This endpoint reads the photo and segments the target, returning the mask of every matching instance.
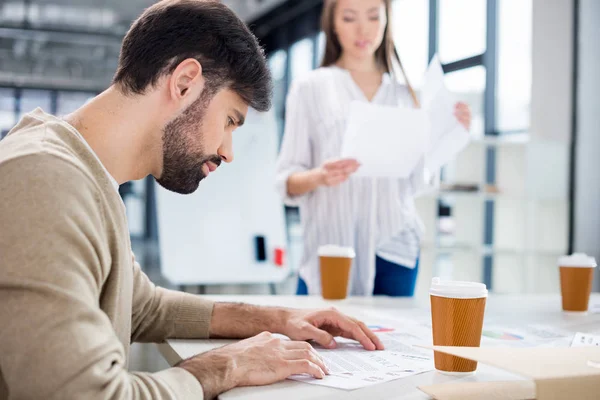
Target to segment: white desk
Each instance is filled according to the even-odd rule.
[[[265,387],[238,388],[219,396],[221,400],[238,399],[252,400],[287,399],[285,400],[306,399],[320,400],[331,399],[385,399],[422,400],[430,398],[419,390],[418,386],[449,382],[459,378],[449,377],[432,371],[423,374],[353,391],[346,391],[291,381],[286,381]],[[513,324],[542,324],[570,332],[600,333],[600,294],[593,294],[591,300],[595,313],[590,313],[586,316],[578,316],[564,315],[561,311],[560,295],[533,296],[490,296],[486,306],[486,322]],[[397,299],[384,297],[350,298],[342,301],[326,302],[319,297],[255,296],[207,296],[217,301],[228,301],[243,302],[261,305],[284,306],[299,308],[319,308],[333,305],[344,312],[362,319],[371,312],[377,311],[391,317],[398,316],[409,318],[415,315],[429,315],[429,304],[419,304],[415,299]],[[204,341],[174,341],[158,346],[169,363],[173,364],[181,360],[179,353],[187,354],[186,347],[192,342],[201,353],[232,342],[225,340],[206,340]],[[521,378],[502,371],[480,364],[476,375],[463,379],[471,381],[487,381],[513,380]]]

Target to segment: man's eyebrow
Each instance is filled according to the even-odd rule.
[[[241,112],[239,110],[235,109],[234,110],[235,115],[236,113],[237,122],[237,126],[240,127],[245,124],[245,118]]]

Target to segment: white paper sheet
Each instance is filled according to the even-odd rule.
[[[519,326],[491,325],[487,324],[483,326],[481,345],[483,347],[568,347],[570,343],[572,334],[566,331],[544,325],[534,324]]]
[[[322,356],[330,371],[330,375],[321,380],[316,379],[306,376],[294,376],[289,379],[318,385],[351,390],[406,377],[428,371],[434,368],[432,351],[414,347],[413,344],[430,344],[430,338],[429,342],[421,336],[421,328],[409,323],[400,329],[390,328],[380,325],[370,325],[371,329],[378,334],[385,347],[384,351],[367,351],[358,343],[345,339],[337,338],[338,348],[331,350],[315,346],[318,353]]]
[[[429,126],[428,116],[423,110],[377,105],[356,101],[351,103],[348,121],[341,153],[342,158],[356,159],[361,165],[356,174],[358,176],[402,178],[408,177],[422,158],[428,148]]]
[[[583,347],[600,346],[600,335],[595,335],[578,332],[575,336],[571,344],[571,347]]]
[[[440,62],[436,54],[432,60],[424,77],[424,84],[421,95],[423,108],[427,113],[430,123],[430,138],[426,158],[426,167],[431,171],[437,170],[455,158],[457,154],[467,146],[470,140],[470,134],[458,121],[454,114],[456,102],[453,95],[446,87],[444,83],[444,73]]]

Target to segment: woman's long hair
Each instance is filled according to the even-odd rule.
[[[382,67],[384,71],[394,76],[394,61],[397,62],[403,75],[415,106],[419,108],[419,102],[414,90],[410,84],[393,41],[393,31],[391,23],[392,17],[392,11],[391,0],[384,0],[387,17],[387,23],[382,43],[375,53],[376,62]],[[334,13],[337,0],[325,0],[321,23],[322,29],[326,36],[326,46],[321,66],[326,67],[335,64],[341,56],[342,48],[335,32],[334,21]]]

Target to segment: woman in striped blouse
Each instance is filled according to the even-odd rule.
[[[353,295],[413,296],[418,268],[420,239],[425,229],[415,210],[414,197],[419,193],[436,187],[439,183],[438,174],[427,171],[422,162],[408,179],[352,177],[359,167],[355,160],[339,160],[349,105],[356,100],[389,106],[418,107],[418,99],[409,84],[399,85],[393,74],[394,61],[402,68],[392,40],[390,0],[326,0],[322,23],[327,40],[324,59],[321,67],[292,84],[287,101],[285,134],[277,167],[277,185],[287,205],[299,206],[304,236],[303,250],[297,294],[320,294],[320,277],[317,250],[320,245],[332,244],[353,247],[356,251],[348,292]],[[458,102],[455,115],[468,130],[471,120],[470,111],[467,105]]]

